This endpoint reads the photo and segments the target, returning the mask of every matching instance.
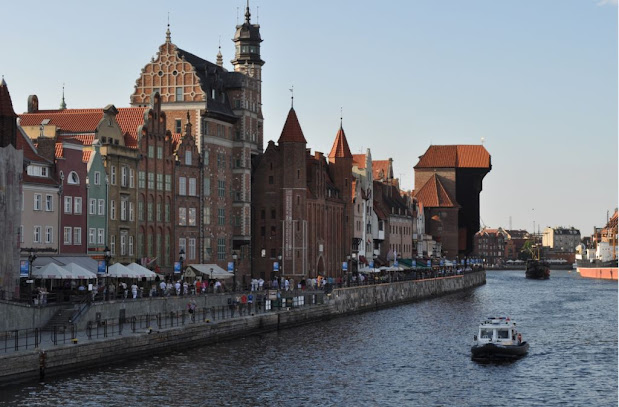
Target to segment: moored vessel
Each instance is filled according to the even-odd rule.
[[[478,334],[474,336],[474,343],[471,349],[472,359],[481,361],[488,360],[514,360],[526,355],[529,349],[529,344],[522,340],[522,335],[516,331],[516,323],[509,318],[501,317],[492,317],[485,320],[479,325]]]
[[[550,269],[549,264],[541,260],[532,259],[527,261],[526,266],[525,277],[531,279],[549,279],[550,275]]]

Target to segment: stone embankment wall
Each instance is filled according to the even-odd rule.
[[[90,341],[45,349],[12,353],[0,356],[0,385],[18,381],[37,380],[43,375],[48,377],[72,371],[80,370],[141,357],[147,355],[185,349],[189,347],[214,343],[251,334],[266,332],[300,325],[345,315],[377,309],[438,296],[485,284],[485,271],[460,276],[425,280],[408,281],[385,284],[337,289],[325,298],[323,304],[297,308],[270,313],[240,317],[218,321],[172,328],[168,329]],[[141,308],[139,314],[157,311],[153,309],[145,311]],[[173,304],[169,301],[160,301],[167,307]],[[116,315],[118,310],[113,307],[111,313]],[[127,316],[133,314],[127,309]]]

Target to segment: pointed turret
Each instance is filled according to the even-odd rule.
[[[342,125],[340,125],[340,129],[338,131],[331,151],[328,156],[331,162],[333,158],[352,158],[352,157]]]
[[[219,46],[219,50],[216,57],[216,64],[221,67],[223,67],[223,57],[221,51],[221,46]]]
[[[307,142],[304,136],[295,111],[293,108],[291,108],[285,123],[280,137],[277,144],[287,142],[304,143],[306,144]]]
[[[3,76],[0,85],[0,147],[5,147],[11,144],[16,147],[17,127],[17,116],[14,111],[9,91]]]

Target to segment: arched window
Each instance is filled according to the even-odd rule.
[[[78,174],[74,171],[73,171],[69,173],[68,180],[67,179],[68,184],[74,185],[78,185],[79,183],[79,178]]]

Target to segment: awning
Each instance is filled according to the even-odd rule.
[[[108,267],[107,277],[124,278],[139,278],[137,273],[134,272],[130,269],[120,263],[116,263]]]
[[[154,272],[136,263],[132,263],[126,266],[126,267],[135,273],[139,278],[143,278],[144,277],[148,280],[153,280],[157,277],[157,273]]]
[[[70,263],[62,267],[71,273],[74,279],[96,279],[97,275],[81,266],[74,263]]]
[[[225,270],[216,264],[191,264],[187,266],[194,270],[194,272],[202,274],[209,278],[218,279],[224,279],[233,278],[234,274]]]
[[[67,270],[56,264],[52,262],[40,268],[33,268],[31,274],[32,278],[47,279],[73,279],[73,275]]]
[[[381,271],[377,268],[363,267],[364,268],[359,268],[357,271],[361,273],[378,273]]]

